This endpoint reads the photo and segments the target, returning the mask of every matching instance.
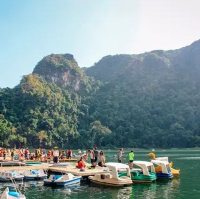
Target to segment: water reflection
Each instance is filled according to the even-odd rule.
[[[132,197],[130,198],[145,198],[150,199],[169,198],[175,198],[177,197],[174,197],[180,193],[180,180],[178,179],[174,179],[170,181],[157,181],[156,183],[146,184],[137,184],[133,185],[132,193]]]
[[[92,199],[95,198],[102,198],[123,199],[136,199],[134,198],[141,199],[149,199],[178,198],[175,196],[178,196],[180,192],[180,180],[178,179],[174,179],[170,181],[157,181],[156,183],[152,183],[144,184],[146,183],[138,184],[133,184],[132,186],[119,188],[111,187],[106,187],[98,185],[92,184],[90,184],[90,186],[88,190],[89,194],[88,193],[88,198]]]

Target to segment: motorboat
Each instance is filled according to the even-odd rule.
[[[172,179],[173,177],[173,173],[172,175],[171,169],[169,165],[169,162],[168,161],[158,160],[151,160],[152,163],[156,165],[161,167],[161,171],[156,172],[156,175],[158,179]]]
[[[156,175],[154,166],[152,162],[142,161],[133,161],[133,164],[141,168],[141,171],[133,170],[130,171],[131,175],[131,178],[133,182],[141,183],[146,182],[144,183],[155,182],[157,178],[157,176]],[[119,175],[119,176],[123,176],[127,174],[128,173],[124,172],[120,174]]]
[[[69,173],[62,175],[56,175],[58,174],[54,175],[52,173],[48,179],[44,179],[44,185],[59,186],[63,186],[75,184],[80,183],[81,177],[82,176],[74,176],[73,174]]]
[[[95,183],[108,186],[122,186],[131,185],[133,183],[130,177],[130,169],[128,165],[120,163],[106,163],[105,166],[107,166],[109,168],[110,172],[108,174],[108,172],[100,174],[96,174],[95,176],[89,176],[89,180],[94,183]],[[119,170],[124,170],[125,168],[127,176],[119,176]]]
[[[14,190],[16,191],[10,191],[8,187],[4,190],[3,194],[2,194],[0,199],[26,199],[25,195],[23,195],[20,191]]]
[[[40,170],[28,170],[24,171],[24,179],[27,180],[42,180],[46,178],[47,178],[47,174],[45,173],[43,169],[38,169]]]
[[[172,161],[169,165],[171,169],[171,171],[174,177],[181,175],[180,174],[180,169],[175,169],[171,167],[173,167],[173,163]],[[156,160],[167,161],[168,163],[168,157],[158,157],[157,159],[154,153],[149,153],[148,156],[152,156],[152,160]],[[158,167],[155,167],[155,171],[157,172],[161,172],[162,168],[160,166],[156,166]]]
[[[9,181],[15,180],[15,181],[19,180],[23,180],[24,177],[25,176],[19,173],[21,172],[17,171],[1,171],[0,174],[0,181],[4,182]]]

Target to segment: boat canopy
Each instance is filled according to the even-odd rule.
[[[0,177],[13,178],[14,177],[14,173],[13,172],[9,172],[5,171],[6,172],[0,172]]]
[[[168,162],[168,157],[157,157],[159,158],[155,158],[155,160],[159,160]]]
[[[111,174],[113,178],[118,179],[119,179],[118,176],[118,170],[123,169],[127,169],[127,176],[130,176],[130,169],[128,165],[120,163],[114,163],[110,162],[112,163],[108,163],[104,164],[109,168],[110,171],[111,169]]]
[[[149,175],[149,168],[147,167],[150,167],[150,172],[155,172],[155,170],[154,166],[152,162],[142,161],[133,161],[133,164],[138,166],[142,168],[143,174],[144,175]]]
[[[160,160],[151,160],[152,163],[157,165],[161,166],[162,170],[162,174],[163,173],[169,174],[167,173],[171,172],[171,170],[169,166],[169,162]]]

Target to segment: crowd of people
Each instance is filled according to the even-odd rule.
[[[105,156],[103,151],[102,150],[100,151],[97,150],[97,147],[92,148],[94,149],[89,149],[88,152],[89,152],[89,156],[91,164],[91,168],[92,167],[98,166],[97,165],[102,167],[105,166]],[[85,159],[86,161],[87,156],[85,157],[86,156],[81,156],[80,160],[78,162],[77,168],[83,169],[87,167],[84,161]]]
[[[85,162],[88,158],[88,153],[87,155],[86,151],[82,152],[79,150],[77,155],[73,153],[71,149],[63,150],[59,150],[57,146],[53,148],[48,150],[40,148],[36,149],[35,150],[35,151],[30,152],[28,148],[16,149],[17,148],[9,149],[4,149],[0,148],[0,158],[1,156],[5,160],[7,156],[11,157],[11,161],[16,160],[26,160],[41,161],[45,162],[52,161],[52,159],[54,163],[59,163],[59,160],[66,159],[77,159],[77,167],[81,169],[83,169],[87,167]],[[92,167],[99,166],[103,167],[105,164],[106,160],[104,152],[101,149],[99,152],[97,147],[93,147],[95,148],[88,150],[90,162]],[[131,170],[133,167],[134,156],[134,152],[132,149],[128,156],[129,158],[129,162]],[[118,152],[117,156],[118,162],[121,163],[122,161],[124,151],[122,147]]]
[[[41,161],[48,162],[46,161],[51,160],[55,157],[59,157],[57,158],[62,159],[66,158],[69,159],[76,158],[76,155],[72,153],[72,150],[70,149],[63,151],[65,150],[58,150],[57,151],[58,147],[54,147],[53,149],[45,150],[47,149],[38,148],[31,152],[28,148],[16,149],[17,148],[8,149],[4,149],[0,148],[0,157],[4,157],[3,158],[5,161],[6,157],[11,157],[11,161],[16,160],[32,160]]]

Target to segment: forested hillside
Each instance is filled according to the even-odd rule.
[[[193,147],[200,146],[200,49],[200,41],[196,41],[192,45],[176,50],[166,51],[158,50],[138,55],[124,55],[106,56],[93,66],[88,68],[81,69],[72,55],[68,54],[53,54],[43,58],[36,66],[32,74],[24,76],[19,84],[13,89],[8,88],[0,89],[0,145],[5,146],[10,146],[18,145],[38,147],[38,146],[49,147],[56,145],[63,147],[80,148],[92,147],[94,145],[102,147],[139,147],[143,148],[154,147],[168,148],[175,147]]]

